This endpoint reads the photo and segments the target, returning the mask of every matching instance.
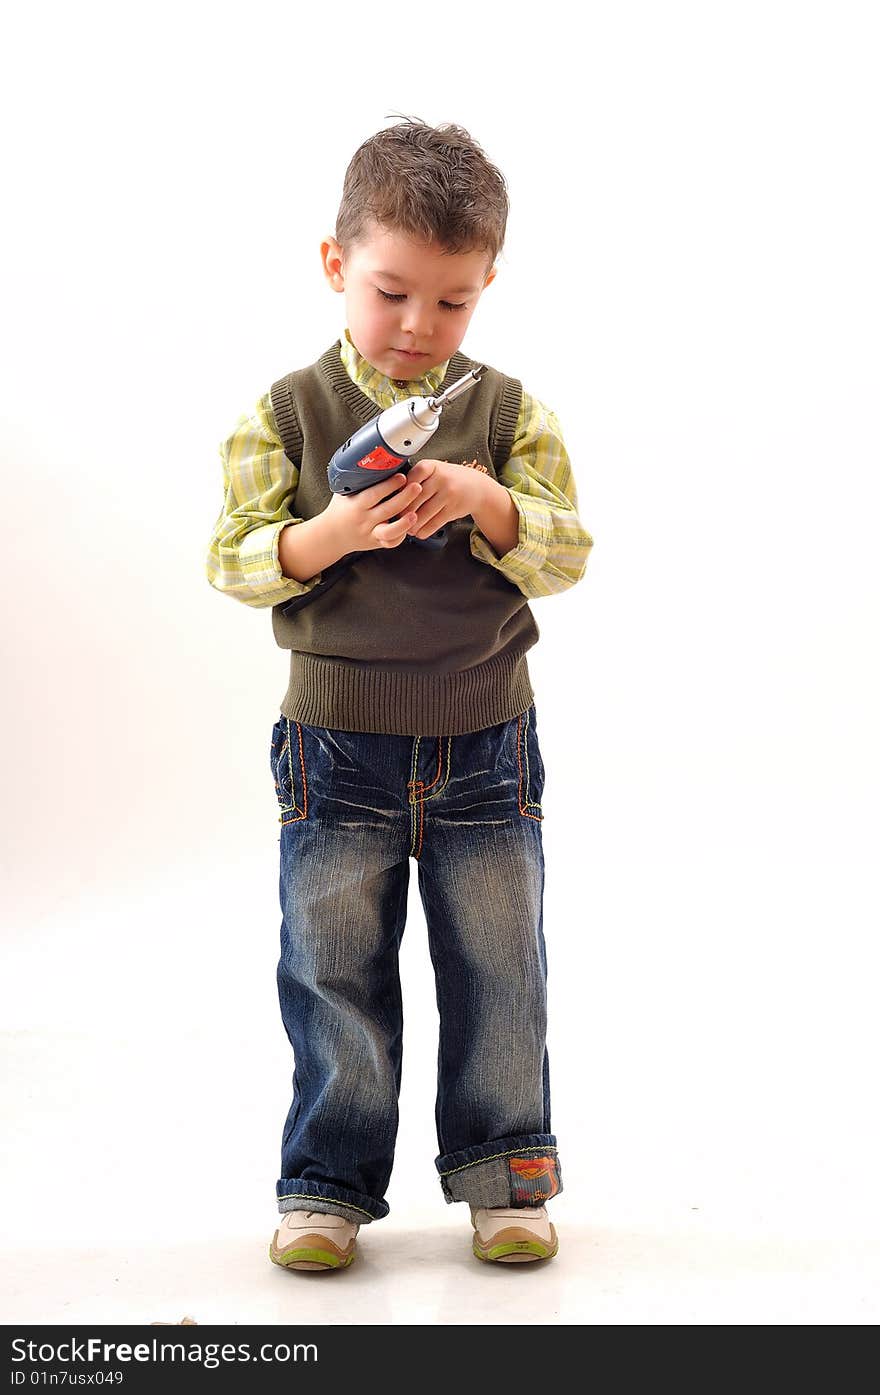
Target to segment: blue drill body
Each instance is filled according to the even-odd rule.
[[[394,474],[408,474],[412,455],[426,444],[438,428],[443,407],[477,383],[484,368],[480,367],[471,371],[436,397],[411,397],[388,408],[362,427],[337,449],[328,465],[328,481],[334,493],[354,494]],[[447,539],[446,528],[440,528],[427,539],[419,539],[407,534],[405,541],[436,549],[445,547]]]

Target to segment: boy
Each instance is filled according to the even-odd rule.
[[[346,331],[314,364],[277,380],[221,447],[226,495],[209,547],[207,575],[214,588],[254,607],[271,607],[274,639],[290,653],[290,681],[272,734],[270,760],[280,807],[281,954],[277,976],[281,1013],[296,1063],[275,1197],[282,1218],[270,1245],[270,1260],[287,1268],[332,1271],[352,1263],[359,1227],[385,1216],[398,1119],[403,1024],[397,954],[405,922],[410,857],[415,858],[436,980],[440,1024],[435,1161],[445,1199],[470,1204],[474,1255],[504,1263],[553,1257],[559,1242],[543,1203],[562,1189],[555,1136],[550,1131],[541,825],[544,772],[525,651],[540,637],[526,599],[561,592],[582,578],[593,539],[578,520],[575,484],[557,419],[516,380],[486,366],[477,385],[446,406],[432,447],[443,453],[349,496],[331,493],[326,468],[336,448],[393,402],[436,394],[478,365],[458,351],[481,294],[494,279],[509,210],[504,178],[464,129],[406,120],[367,139],[348,166],[335,233],[320,246],[326,280],[345,299]],[[413,546],[442,527],[448,534],[443,549]]]

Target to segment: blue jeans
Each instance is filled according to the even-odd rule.
[[[322,728],[280,718],[272,728],[271,763],[280,809],[281,952],[277,976],[281,1015],[294,1054],[293,1095],[283,1132],[277,1209],[334,1212],[360,1224],[384,1217],[395,1146],[401,1077],[402,1005],[397,956],[406,920],[410,857],[416,860],[439,1008],[439,1057],[435,1116],[439,1154],[434,1160],[445,1199],[484,1207],[539,1205],[562,1189],[555,1137],[550,1131],[549,1071],[546,1044],[546,964],[543,924],[544,863],[541,831],[544,772],[533,706],[501,724],[455,736],[409,736]]]

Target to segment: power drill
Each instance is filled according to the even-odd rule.
[[[428,442],[438,428],[443,407],[478,383],[486,367],[482,365],[468,373],[438,396],[428,397],[414,396],[387,408],[348,439],[334,454],[328,467],[328,480],[333,493],[354,494],[394,474],[407,474],[411,466],[411,456]],[[444,526],[424,540],[407,534],[404,541],[437,550],[447,545],[447,531]]]
[[[409,472],[412,454],[421,449],[437,430],[443,407],[478,383],[486,367],[482,365],[469,372],[438,396],[430,397],[415,396],[395,404],[364,425],[337,449],[328,465],[328,479],[332,492],[339,494],[353,494],[395,474]],[[281,605],[283,613],[290,614],[311,603],[333,586],[355,561],[366,554],[356,550],[324,569],[321,581],[310,590]],[[404,540],[434,550],[442,549],[448,540],[445,526],[423,540],[407,534]]]

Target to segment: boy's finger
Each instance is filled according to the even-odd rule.
[[[379,498],[390,496],[391,493],[396,493],[406,482],[406,477],[402,475],[395,475],[378,481],[372,486],[367,486],[368,490],[372,490]]]
[[[406,532],[415,520],[416,514],[406,513],[395,519],[376,525],[376,531],[380,531],[386,535],[393,535],[397,532]]]

